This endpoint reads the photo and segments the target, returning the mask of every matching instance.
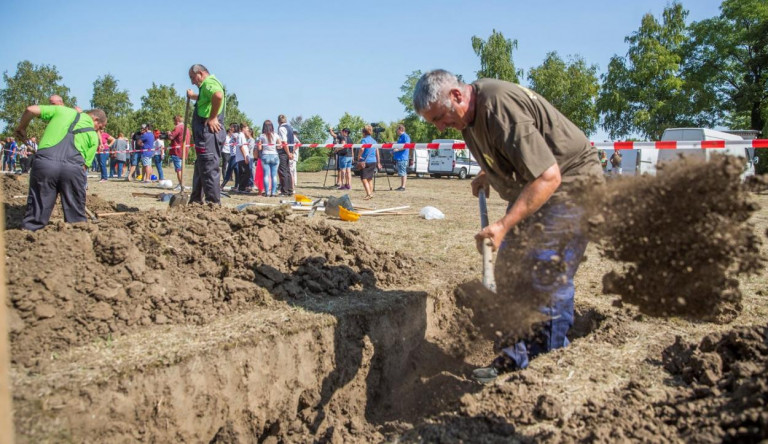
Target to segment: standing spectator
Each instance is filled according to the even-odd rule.
[[[368,200],[373,199],[373,186],[372,181],[377,168],[381,169],[380,157],[378,148],[369,147],[361,150],[360,155],[357,160],[358,169],[361,169],[361,179],[366,195],[363,199]],[[366,125],[363,130],[364,138],[359,142],[362,144],[376,144],[376,141],[372,138],[373,130],[372,125]]]
[[[123,169],[128,159],[129,144],[121,131],[118,136],[112,147],[115,156],[114,157],[115,163],[116,175],[118,179],[122,178]]]
[[[300,144],[300,140],[298,136],[298,131],[294,129],[293,132],[293,140],[294,145],[293,150],[293,157],[290,161],[290,172],[292,180],[293,188],[294,188],[298,185],[297,176],[297,166],[299,159],[299,149],[295,144]]]
[[[97,157],[98,164],[101,175],[100,182],[108,182],[108,162],[110,147],[114,142],[116,140],[104,130],[99,131],[100,142],[96,157]]]
[[[352,169],[354,161],[352,148],[345,148],[335,148],[333,153],[336,157],[336,162],[338,171],[337,178],[337,185],[339,190],[351,190],[351,185]],[[337,144],[352,144],[349,128],[343,128],[337,136],[333,130],[329,128],[329,131],[335,139]]]
[[[607,170],[608,160],[606,153],[604,150],[598,150],[598,158],[600,162],[601,166],[604,172]]]
[[[236,142],[233,138],[233,130],[231,125],[228,130],[222,155],[222,167],[225,172],[221,187],[222,191],[234,174],[235,185],[238,183],[237,178],[236,150],[237,150]]]
[[[34,137],[31,137],[27,145],[28,156],[29,162],[29,169],[31,169],[33,165],[34,159],[38,149],[38,145],[36,137],[32,136]]]
[[[254,157],[254,153],[257,153],[256,146],[256,141],[253,136],[253,130],[247,125],[242,123],[241,128],[242,132],[246,140],[248,147],[248,153],[249,159],[247,175],[246,192],[251,192],[254,185],[254,170],[256,165],[256,161]],[[264,183],[257,185],[260,193]]]
[[[275,134],[273,124],[270,120],[266,120],[263,124],[262,133],[259,137],[259,141],[263,171],[263,178],[265,191],[263,195],[267,197],[273,197],[277,195],[278,189],[278,168],[279,164],[278,145],[282,142],[278,135]]]
[[[290,171],[290,161],[294,158],[293,151],[294,138],[292,127],[288,124],[286,116],[282,114],[278,116],[278,135],[283,145],[278,147],[279,165],[278,172],[280,183],[280,187],[281,195],[286,196],[293,196],[293,183]]]
[[[396,191],[406,191],[407,171],[410,150],[402,148],[400,148],[393,150],[393,158],[398,175],[401,179],[401,186],[396,189]],[[410,136],[405,132],[405,128],[403,124],[399,124],[396,130],[398,137],[397,144],[401,144],[410,143]]]
[[[155,141],[153,145],[154,149],[153,158],[153,162],[158,171],[158,175],[157,173],[158,180],[164,180],[164,176],[163,172],[162,163],[164,157],[165,147],[164,141],[160,137],[160,131],[155,129],[154,134]]]
[[[3,152],[3,171],[8,171],[13,172],[15,169],[17,145],[13,137],[8,137],[5,144]]]
[[[139,166],[142,152],[139,142],[146,126],[146,124],[142,124],[140,130],[134,133],[131,138],[130,155],[130,166],[126,180],[130,181],[141,176],[141,167]]]
[[[141,149],[141,158],[143,183],[150,183],[151,181],[152,162],[154,153],[154,136],[151,125],[147,124],[143,127],[141,136],[138,142],[139,146]]]
[[[230,138],[230,144],[234,149],[233,158],[237,169],[237,173],[235,176],[235,185],[233,188],[239,193],[244,193],[247,187],[247,165],[246,161],[249,161],[247,140],[241,131],[240,125],[236,123],[232,123],[230,126],[231,133]]]
[[[20,228],[34,231],[44,227],[48,222],[57,198],[60,194],[65,221],[70,223],[86,221],[85,205],[86,201],[84,168],[92,161],[100,141],[96,131],[103,129],[107,122],[106,114],[101,110],[95,109],[82,114],[73,109],[62,106],[34,105],[27,107],[16,130],[16,134],[22,139],[26,139],[26,130],[29,123],[35,116],[49,122],[42,138],[29,181],[29,193],[26,212]]]
[[[190,136],[190,132],[187,130],[186,139],[182,140],[184,136],[184,130],[187,124],[179,114],[174,117],[174,128],[169,137],[170,141],[169,154],[175,170],[178,182],[176,190],[183,190],[182,177],[182,170],[184,166],[182,163],[186,153],[182,151],[182,145],[185,151],[188,151]]]
[[[189,77],[192,83],[199,87],[199,93],[195,94],[191,89],[187,90],[187,97],[197,100],[193,114],[192,126],[197,157],[196,159],[190,203],[203,203],[203,195],[208,202],[219,204],[221,195],[219,163],[225,139],[225,131],[223,127],[224,117],[221,113],[225,110],[226,102],[223,86],[219,80],[208,72],[207,68],[200,64],[195,64],[189,70]]]
[[[21,173],[23,174],[27,173],[29,164],[28,163],[28,148],[26,143],[21,143],[17,151],[18,161],[20,165],[21,169]]]
[[[611,157],[610,161],[612,168],[612,175],[621,175],[623,171],[621,166],[622,162],[622,155],[618,150],[614,150],[614,152]]]

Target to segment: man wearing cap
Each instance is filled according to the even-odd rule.
[[[195,94],[191,89],[187,90],[187,97],[196,100],[193,115],[192,125],[197,156],[193,176],[193,186],[189,203],[203,203],[203,196],[207,202],[219,204],[221,195],[219,162],[226,135],[223,112],[225,108],[226,100],[223,86],[219,80],[209,73],[206,67],[200,64],[195,64],[189,70],[189,77],[192,83],[199,87],[199,93]]]
[[[499,345],[500,355],[487,367],[475,370],[472,377],[483,383],[492,382],[500,373],[528,367],[529,359],[541,353],[568,345],[567,333],[574,320],[574,277],[588,242],[582,227],[583,210],[579,205],[577,191],[582,183],[600,183],[604,180],[596,152],[583,132],[543,98],[527,88],[511,83],[494,79],[481,79],[468,86],[446,70],[434,70],[423,75],[414,89],[414,107],[417,112],[441,131],[449,126],[461,130],[468,147],[483,169],[472,183],[472,191],[475,196],[482,189],[487,196],[491,186],[509,203],[504,217],[482,229],[475,237],[480,251],[487,238],[498,252],[495,269],[499,297],[520,298],[520,302],[531,301],[547,319],[535,328],[535,333],[521,341],[516,338],[504,338]]]
[[[26,129],[33,118],[38,117],[49,122],[40,141],[33,168],[30,175],[27,208],[20,228],[34,231],[44,227],[48,222],[57,198],[60,194],[65,221],[70,223],[86,221],[85,205],[86,201],[85,186],[86,178],[84,174],[85,169],[93,160],[100,142],[97,131],[103,130],[107,122],[106,114],[100,108],[81,113],[69,107],[46,105],[30,105],[25,111],[14,134],[26,141]]]

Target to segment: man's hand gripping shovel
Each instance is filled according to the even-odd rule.
[[[504,294],[497,294],[493,258],[493,241],[487,237],[482,239],[482,244],[481,248],[483,269],[482,283],[478,281],[473,281],[460,285],[457,291],[458,300],[459,304],[472,310],[472,321],[486,339],[495,340],[507,335],[522,337],[529,332],[533,322],[540,319],[539,315],[524,305],[525,301],[516,299],[516,295]],[[481,186],[478,193],[481,224],[481,228],[485,229],[489,224],[485,187]]]

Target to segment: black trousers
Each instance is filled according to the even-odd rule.
[[[280,184],[280,192],[284,194],[293,194],[293,184],[292,177],[290,169],[290,161],[287,154],[279,153],[278,158],[279,156],[278,176]]]
[[[85,209],[86,203],[86,177],[84,172],[82,155],[72,146],[68,146],[64,143],[40,151],[36,156],[30,175],[29,190],[26,212],[21,225],[22,229],[34,231],[43,228],[49,220],[58,195],[61,195],[61,200],[65,221],[71,223],[87,221]]]
[[[193,176],[193,185],[189,203],[202,203],[205,196],[206,202],[220,204],[221,194],[220,182],[221,172],[219,164],[226,133],[223,126],[222,116],[218,116],[222,128],[216,133],[212,133],[205,123],[205,118],[199,116],[196,104],[193,114],[192,126],[197,156]]]
[[[253,174],[250,167],[250,162],[242,161],[237,161],[237,173],[236,177],[237,183],[237,191],[244,191],[251,186],[252,182]],[[252,180],[249,182],[249,178]]]

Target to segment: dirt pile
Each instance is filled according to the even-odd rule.
[[[739,328],[724,334],[707,335],[698,345],[685,345],[679,336],[674,345],[665,350],[664,357],[665,369],[685,382],[686,387],[666,402],[655,406],[656,414],[666,423],[675,426],[684,440],[694,442],[712,441],[731,442],[758,442],[768,438],[768,327]]]
[[[761,241],[747,220],[758,209],[739,179],[742,169],[740,159],[732,157],[716,156],[709,162],[688,158],[665,165],[656,176],[645,176],[610,181],[599,209],[590,219],[592,233],[598,239],[606,257],[628,264],[620,272],[612,271],[604,277],[604,293],[620,294],[623,301],[638,305],[644,313],[656,316],[685,315],[701,319],[728,322],[741,310],[742,296],[736,276],[761,270],[765,261],[759,250]]]
[[[417,280],[414,260],[400,254],[375,251],[359,232],[296,220],[284,210],[270,211],[251,207],[243,212],[211,207],[190,206],[167,212],[148,212],[105,219],[95,224],[66,224],[60,221],[34,233],[15,230],[6,231],[7,270],[9,287],[12,358],[17,365],[34,366],[41,355],[157,324],[204,324],[216,317],[244,311],[253,305],[313,300],[326,300],[350,291],[373,287],[407,287]]]

